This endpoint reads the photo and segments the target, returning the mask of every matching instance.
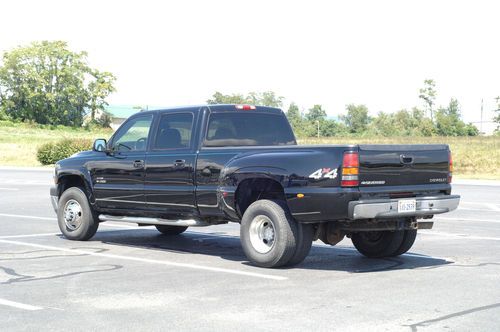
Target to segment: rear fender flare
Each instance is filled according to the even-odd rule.
[[[251,179],[267,179],[272,180],[280,184],[284,189],[288,184],[288,175],[286,170],[278,167],[245,167],[241,168],[234,168],[228,173],[229,168],[225,169],[226,171],[221,172],[221,179],[218,191],[218,204],[226,216],[233,220],[239,220],[241,218],[236,210],[236,193],[240,184],[246,180]]]

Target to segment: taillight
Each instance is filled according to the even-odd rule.
[[[451,183],[452,181],[453,165],[453,163],[451,151],[449,151],[449,170],[448,179],[448,183]]]
[[[243,110],[255,110],[256,108],[256,106],[252,105],[235,105],[236,109]]]
[[[359,156],[357,152],[345,152],[343,156],[342,170],[341,187],[354,187],[359,185]]]

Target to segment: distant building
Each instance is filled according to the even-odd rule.
[[[136,106],[124,105],[109,105],[105,107],[105,111],[111,116],[111,122],[110,127],[114,130],[118,129],[118,128],[127,118],[136,113],[141,111],[141,107]]]

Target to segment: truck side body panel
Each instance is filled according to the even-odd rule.
[[[331,145],[297,146],[294,142],[270,146],[213,146],[219,142],[239,142],[238,138],[216,137],[205,147],[205,140],[208,136],[210,114],[245,112],[246,121],[253,111],[236,111],[234,105],[222,105],[214,107],[203,106],[139,113],[126,121],[141,117],[153,117],[147,145],[144,151],[106,153],[94,151],[85,152],[59,162],[56,171],[56,177],[61,178],[69,174],[77,174],[81,176],[89,193],[90,201],[98,212],[125,215],[144,215],[175,219],[197,218],[216,223],[224,220],[239,221],[242,214],[238,206],[238,187],[245,181],[251,179],[267,180],[279,184],[291,214],[299,222],[311,223],[350,219],[350,201],[392,199],[400,197],[414,197],[450,195],[452,186],[448,183],[449,169],[449,148],[445,145]],[[152,143],[161,132],[159,122],[163,115],[192,113],[193,122],[190,144],[180,148],[157,149]],[[348,188],[341,186],[343,156],[346,152],[359,154],[359,186]],[[254,113],[285,117],[281,110],[270,108],[258,108]],[[239,141],[254,143],[248,137],[250,131],[246,130],[245,138]],[[273,140],[268,136],[263,136],[265,140]]]

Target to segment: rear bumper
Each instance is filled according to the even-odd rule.
[[[349,218],[354,220],[359,219],[378,219],[387,218],[410,217],[422,217],[449,212],[456,209],[459,205],[460,197],[459,195],[447,195],[443,196],[419,197],[416,198],[416,212],[398,212],[398,199],[383,199],[367,200],[353,201],[349,202],[348,212]]]
[[[50,188],[50,192],[51,202],[54,210],[57,214],[58,206],[58,202],[57,189],[55,186]]]

